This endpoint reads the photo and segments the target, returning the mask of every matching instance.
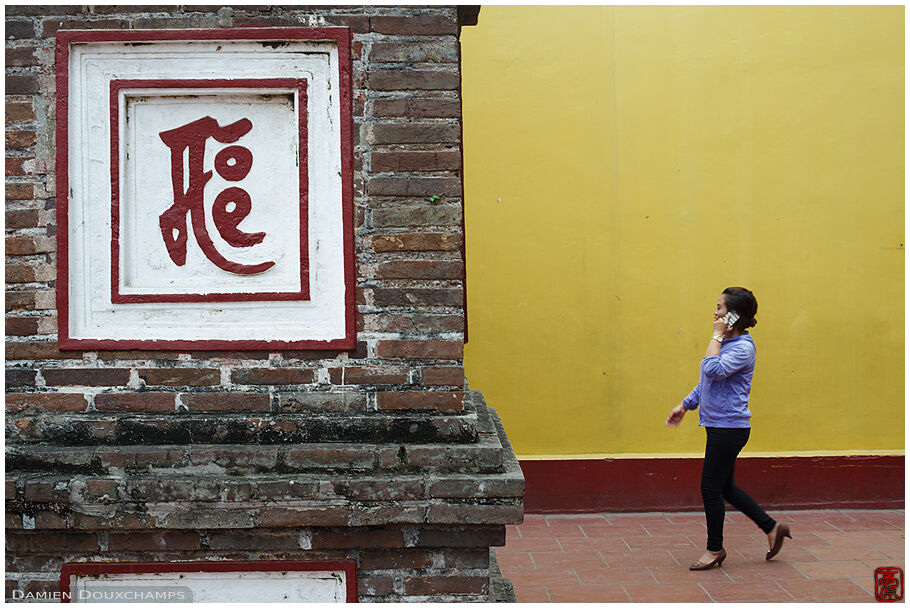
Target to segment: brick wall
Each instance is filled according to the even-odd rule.
[[[351,558],[358,561],[361,596],[383,599],[418,596],[485,598],[488,546],[503,543],[503,524],[520,520],[523,481],[495,416],[476,393],[467,392],[462,364],[465,325],[460,128],[458,17],[457,8],[335,7],[171,7],[77,6],[10,6],[6,13],[6,311],[8,591],[54,588],[62,561],[93,559],[210,559]],[[178,29],[254,26],[345,26],[352,31],[357,348],[352,351],[279,351],[61,351],[57,348],[54,35],[62,29]],[[41,554],[50,546],[64,548],[52,556]]]

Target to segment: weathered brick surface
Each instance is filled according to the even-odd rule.
[[[148,385],[183,386],[209,386],[221,384],[221,372],[217,369],[201,369],[157,368],[155,369],[141,369],[138,373],[139,377]]]
[[[416,359],[459,359],[463,357],[463,342],[459,341],[439,340],[383,340],[378,343],[377,351],[381,356],[391,358]]]
[[[426,98],[409,98],[407,99],[378,99],[374,102],[373,109],[375,117],[440,118],[460,118],[461,108],[460,104],[457,100]]]
[[[333,368],[329,370],[330,379],[333,384],[407,384],[410,378],[409,369],[405,367],[385,367],[355,367]]]
[[[358,595],[374,601],[425,600],[485,601],[486,548],[499,542],[500,522],[520,520],[520,482],[504,465],[503,449],[463,392],[464,268],[462,260],[461,113],[456,7],[18,5],[7,7],[6,90],[7,361],[7,486],[8,574],[7,589],[54,591],[62,562],[98,558],[129,561],[204,559],[351,559],[358,563]],[[350,351],[60,351],[56,339],[58,262],[56,206],[54,35],[67,29],[227,28],[252,26],[347,26],[352,31],[353,134],[357,327],[357,347]]]
[[[126,385],[130,378],[130,369],[109,369],[64,368],[66,369],[47,369],[43,371],[44,382],[49,386],[115,386]]]
[[[291,385],[310,384],[315,382],[316,374],[314,369],[300,369],[286,368],[282,369],[260,368],[244,368],[232,370],[231,381],[235,384],[262,385]]]
[[[464,406],[464,394],[460,392],[401,391],[399,392],[381,392],[377,394],[377,404],[380,410],[424,410],[447,411],[461,411]]]
[[[117,393],[99,394],[94,397],[94,408],[101,412],[149,412],[170,413],[175,411],[175,394],[170,393],[142,392],[140,393]]]
[[[394,152],[373,152],[371,159],[371,167],[373,171],[380,172],[442,171],[456,171],[460,169],[461,161],[460,153],[456,151],[398,151]]]
[[[421,371],[422,380],[423,384],[437,386],[462,386],[465,380],[464,373],[464,368],[459,366],[436,366],[434,367],[424,367]]]
[[[181,395],[181,403],[191,412],[239,412],[243,411],[250,412],[268,412],[270,408],[270,399],[268,394],[258,393],[190,393]]]
[[[21,394],[6,394],[6,412],[84,412],[89,408],[84,395],[79,393],[25,393]]]

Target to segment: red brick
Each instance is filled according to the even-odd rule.
[[[463,305],[463,291],[459,288],[374,288],[372,291],[374,304],[378,306],[434,306],[459,307]]]
[[[350,385],[357,384],[407,384],[409,380],[409,369],[405,367],[347,367],[343,368],[333,368],[329,370],[330,377],[332,384],[346,384]]]
[[[460,332],[464,331],[464,316],[448,314],[432,315],[399,314],[383,313],[381,314],[365,314],[359,315],[358,319],[363,322],[363,330],[369,331],[424,334],[429,333],[437,333]]]
[[[488,577],[478,576],[455,575],[453,576],[428,576],[405,578],[404,583],[404,595],[464,594],[486,594],[488,590]]]
[[[6,122],[11,123],[35,120],[35,115],[31,103],[21,102],[11,102],[6,104]],[[7,147],[9,147],[9,141],[7,138]],[[6,136],[9,137],[9,132]]]
[[[5,580],[5,598],[12,598],[14,593],[19,589],[19,580]],[[10,548],[6,550],[11,551]]]
[[[42,36],[46,38],[53,36],[61,29],[126,29],[130,26],[126,20],[77,20],[55,19],[47,19],[43,22],[42,31]]]
[[[32,360],[45,359],[49,360],[62,359],[82,359],[82,353],[78,351],[59,351],[57,342],[12,342],[8,341],[6,344],[6,359],[11,361],[14,360]]]
[[[7,317],[5,323],[6,335],[19,336],[34,335],[38,333],[39,319],[35,317]]]
[[[7,230],[13,230],[27,228],[34,228],[38,226],[39,218],[38,211],[34,209],[23,209],[21,210],[7,210],[5,216]]]
[[[457,35],[457,23],[453,18],[437,15],[422,15],[420,16],[397,17],[391,16],[370,16],[370,31],[381,34],[400,35]]]
[[[7,201],[16,200],[31,200],[34,195],[34,184],[28,183],[7,183],[5,195]],[[9,239],[7,239],[7,253],[13,253],[9,251]],[[12,238],[26,239],[29,237],[14,237]]]
[[[6,283],[24,283],[36,281],[36,271],[34,266],[19,264],[7,264],[5,269],[6,279]]]
[[[391,196],[412,197],[435,196],[459,196],[461,192],[461,182],[459,178],[451,177],[427,177],[423,178],[407,177],[374,177],[367,180],[367,193],[373,196]]]
[[[489,549],[466,550],[446,550],[444,553],[445,568],[471,569],[476,568],[488,568],[490,564],[490,554]]]
[[[140,532],[120,533],[113,532],[110,534],[108,551],[194,551],[200,549],[200,537],[198,532],[169,531],[167,532],[158,532],[144,533]]]
[[[185,386],[206,386],[219,385],[221,381],[221,373],[219,369],[159,368],[137,370],[139,375],[146,385]]]
[[[98,359],[105,361],[121,361],[144,360],[167,360],[176,361],[180,353],[175,351],[132,351],[98,351]]]
[[[373,114],[377,117],[407,117],[412,119],[417,118],[457,118],[461,116],[461,106],[459,100],[423,98],[412,98],[408,99],[378,99],[373,102]]]
[[[422,410],[445,411],[462,411],[464,407],[464,392],[400,391],[402,392],[377,392],[377,404],[380,411],[393,410]]]
[[[416,549],[410,549],[399,551],[362,551],[358,566],[364,570],[424,569],[432,566],[432,557],[427,551]],[[374,545],[365,544],[361,547],[370,547]]]
[[[424,226],[460,226],[462,219],[462,208],[460,204],[436,204],[408,205],[398,205],[373,209],[373,225],[377,228],[405,227],[411,229]]]
[[[457,90],[460,83],[459,73],[452,71],[387,70],[370,72],[368,76],[368,88],[379,91],[414,90]]]
[[[54,239],[46,237],[37,237],[16,236],[12,237],[7,237],[5,243],[7,255],[31,255],[37,253],[45,253],[54,251],[56,245]]]
[[[35,386],[35,380],[37,372],[34,370],[11,368],[7,368],[5,374],[5,382],[7,391],[12,388],[31,387]]]
[[[58,482],[55,480],[49,480],[33,479],[26,481],[24,488],[24,496],[26,500],[38,502],[67,502],[69,497],[68,482],[63,482],[58,488]]]
[[[444,43],[436,42],[423,44],[390,43],[376,42],[371,46],[370,61],[376,63],[453,63],[458,61],[458,43]]]
[[[49,548],[60,553],[73,551],[84,552],[93,552],[98,551],[98,535],[91,532],[31,532],[23,534],[6,534],[6,551],[18,553],[40,553],[47,552]]]
[[[382,340],[377,343],[377,356],[385,358],[421,359],[463,359],[463,341],[433,340]]]
[[[117,386],[126,385],[129,381],[130,369],[113,369],[109,368],[89,369],[65,368],[63,369],[46,369],[41,372],[48,386],[60,386],[64,385],[75,386]]]
[[[296,531],[290,532],[267,532],[260,529],[254,532],[232,531],[227,532],[221,531],[210,531],[208,535],[210,549],[219,550],[261,550],[271,552],[282,550],[299,550],[300,533]]]
[[[499,525],[491,525],[489,526],[455,527],[445,528],[424,528],[419,530],[415,546],[420,547],[460,547],[458,548],[501,546],[505,545],[505,526]]]
[[[410,143],[414,144],[427,143],[459,143],[461,135],[460,126],[456,124],[426,124],[412,123],[408,124],[394,123],[377,123],[371,127],[371,140],[373,144],[401,144]]]
[[[452,251],[459,250],[463,243],[463,236],[457,233],[400,233],[402,234],[379,235],[374,236],[372,240],[373,249],[378,252],[403,251]]]
[[[21,176],[25,175],[24,164],[27,161],[33,159],[25,158],[11,158],[7,157],[5,160],[5,168],[7,176]]]
[[[376,277],[388,279],[398,278],[431,280],[462,279],[464,275],[464,264],[460,261],[412,260],[399,260],[379,263],[376,270]]]
[[[304,525],[309,526],[348,526],[350,522],[350,508],[345,506],[338,507],[310,508],[264,508],[260,510],[260,525],[266,527],[295,527]]]
[[[23,47],[19,48],[7,48],[5,56],[6,67],[25,67],[38,65],[38,61],[35,55],[35,47]]]
[[[104,412],[136,412],[171,413],[175,411],[175,393],[136,392],[135,393],[113,394],[99,394],[95,396],[94,401],[95,409]]]
[[[19,292],[9,291],[6,294],[6,311],[19,310],[31,310],[35,309],[36,303],[36,292],[32,291]]]
[[[88,405],[84,395],[77,393],[20,393],[6,395],[6,412],[86,412]]]
[[[181,402],[192,412],[220,412],[245,411],[266,412],[270,411],[270,396],[266,393],[225,393],[198,393],[181,395]]]
[[[34,25],[31,20],[23,19],[7,19],[5,25],[5,36],[7,40],[29,39],[35,37]]]
[[[39,93],[39,84],[37,76],[33,75],[6,75],[5,84],[5,95],[31,95]]]
[[[327,24],[348,27],[350,27],[352,32],[357,33],[365,33],[369,32],[370,25],[369,22],[369,17],[365,16],[349,15],[327,15],[326,20]]]
[[[463,386],[465,381],[464,368],[459,366],[438,366],[434,367],[426,367],[422,368],[422,383],[426,385],[437,386]]]
[[[279,369],[265,368],[238,368],[231,371],[231,382],[236,384],[259,385],[288,385],[311,384],[315,382],[315,370],[303,368],[283,368]]]
[[[5,141],[7,149],[12,150],[21,150],[29,148],[35,145],[37,137],[35,131],[7,131],[5,137]]]
[[[461,154],[456,151],[411,151],[399,152],[373,152],[371,156],[371,169],[376,172],[406,171],[442,171],[446,170],[457,171],[461,166]]]
[[[36,597],[37,600],[38,596],[48,602],[54,601],[54,598],[59,596],[60,589],[59,586],[59,581],[56,580],[52,581],[27,581],[26,592]]]
[[[314,531],[311,540],[312,549],[402,548],[404,544],[403,533],[399,530],[375,530],[343,532],[321,531]],[[372,566],[368,566],[361,562],[360,569],[378,569]]]
[[[386,577],[370,575],[358,576],[357,582],[358,586],[357,593],[361,596],[375,597],[392,595],[394,593],[393,580],[392,576]]]

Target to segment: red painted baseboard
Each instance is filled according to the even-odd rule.
[[[654,458],[650,459],[530,460],[519,461],[526,480],[525,511],[529,513],[688,511],[701,509],[700,480],[702,459],[693,458]],[[736,484],[748,493],[764,508],[774,509],[865,508],[904,508],[904,456],[833,456],[829,457],[766,457],[737,459]]]

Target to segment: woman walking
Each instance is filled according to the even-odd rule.
[[[750,290],[740,287],[731,287],[724,290],[718,301],[714,314],[713,333],[704,358],[701,363],[700,382],[686,398],[671,411],[666,421],[667,426],[678,426],[687,411],[699,408],[699,425],[705,427],[707,437],[701,483],[701,489],[707,525],[707,551],[694,563],[689,566],[689,570],[706,570],[721,565],[727,554],[723,547],[724,499],[745,514],[768,535],[769,547],[765,560],[770,560],[780,551],[784,538],[791,538],[789,527],[774,520],[745,492],[734,485],[735,459],[749,439],[751,411],[747,407],[755,365],[755,345],[747,330],[756,324],[757,301]]]

